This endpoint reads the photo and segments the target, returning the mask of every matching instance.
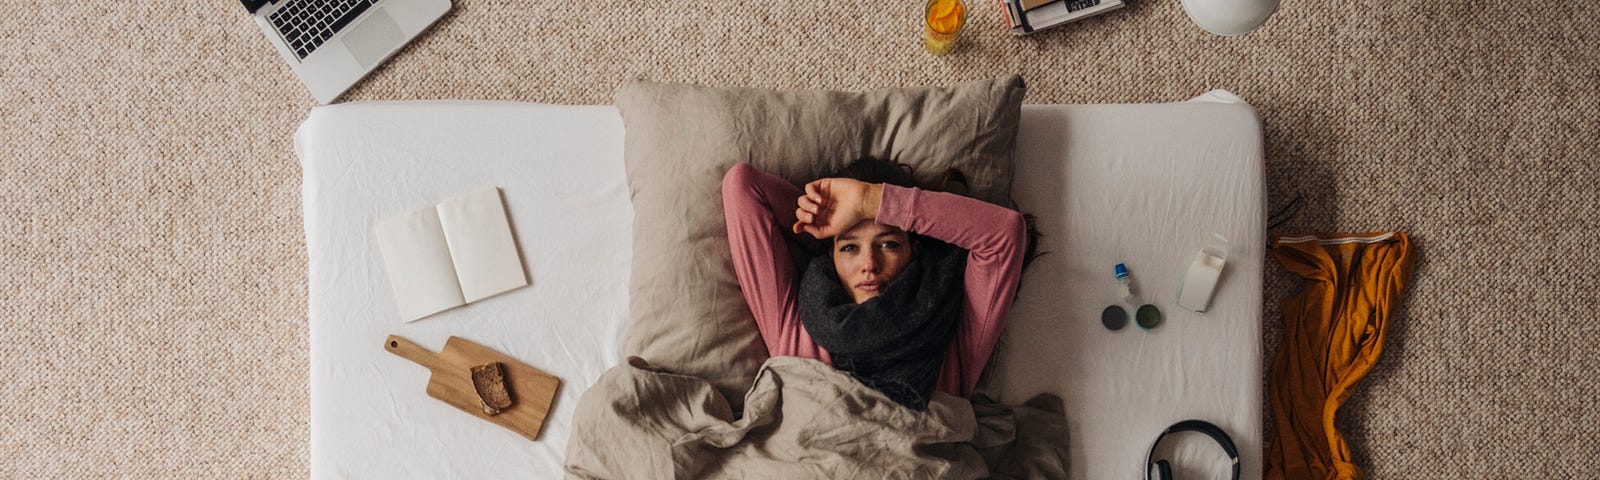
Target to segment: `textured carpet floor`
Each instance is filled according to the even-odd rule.
[[[761,87],[857,89],[952,82],[1018,71],[1029,81],[1031,103],[1170,101],[1222,86],[1255,104],[1265,122],[1271,206],[1302,193],[1310,205],[1287,230],[1321,232],[1407,229],[1421,250],[1416,277],[1383,357],[1338,418],[1359,462],[1375,478],[1588,477],[1600,468],[1600,371],[1596,244],[1600,236],[1600,3],[1586,0],[1486,8],[1475,2],[1288,2],[1265,27],[1243,38],[1212,37],[1190,24],[1176,0],[1130,0],[1125,10],[1021,40],[1000,31],[998,10],[987,0],[972,0],[970,29],[953,55],[936,59],[919,50],[918,1],[839,3],[645,1],[586,2],[457,0],[457,9],[343,100],[458,98],[608,104],[614,87],[628,77]],[[125,3],[0,0],[0,328],[0,477],[304,477],[308,471],[306,261],[292,133],[313,103],[235,1]],[[1268,271],[1268,347],[1277,344],[1277,300],[1294,290],[1294,280],[1274,265]]]

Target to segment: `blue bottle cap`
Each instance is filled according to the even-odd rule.
[[[1127,270],[1124,264],[1120,263],[1115,265],[1114,269],[1116,278],[1120,279],[1128,276]]]

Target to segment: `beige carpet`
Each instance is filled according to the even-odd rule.
[[[1318,232],[1407,229],[1421,250],[1416,279],[1384,356],[1337,421],[1373,478],[1483,478],[1593,476],[1600,470],[1600,337],[1597,245],[1600,235],[1600,4],[1590,0],[1495,5],[1485,10],[1477,2],[1289,1],[1263,29],[1241,39],[1210,36],[1188,22],[1176,0],[1132,0],[1123,11],[1021,40],[1000,31],[998,11],[989,0],[973,0],[969,30],[953,55],[935,59],[919,49],[918,2],[509,1],[458,0],[453,13],[352,92],[344,100],[458,98],[606,104],[617,83],[630,77],[763,87],[852,89],[952,82],[1017,71],[1029,81],[1031,103],[1170,101],[1222,86],[1255,103],[1266,125],[1270,205],[1303,193],[1310,205],[1289,229]],[[308,470],[306,267],[298,166],[290,136],[313,103],[236,2],[51,2],[3,0],[0,8],[0,315],[0,477],[306,477]],[[1274,265],[1268,272],[1267,343],[1276,344],[1277,300],[1293,290],[1294,280]]]

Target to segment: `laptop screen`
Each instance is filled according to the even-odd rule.
[[[271,0],[241,0],[242,3],[249,12],[253,14],[259,9]]]

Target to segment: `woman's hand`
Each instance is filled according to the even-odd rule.
[[[818,239],[833,237],[849,229],[860,222],[874,220],[882,197],[882,185],[865,183],[857,180],[845,178],[825,178],[808,183],[805,187],[805,195],[799,198],[796,213],[797,221],[793,228],[794,233],[807,233]]]

